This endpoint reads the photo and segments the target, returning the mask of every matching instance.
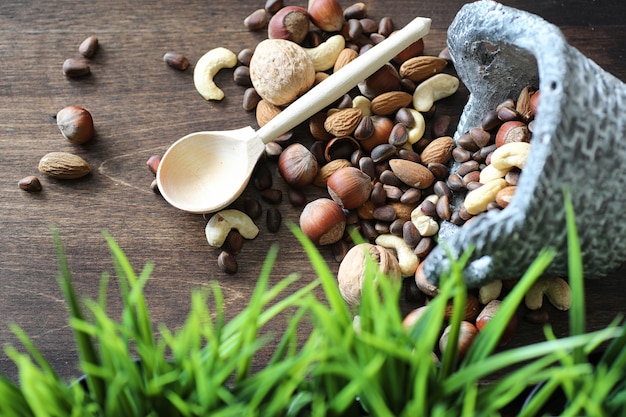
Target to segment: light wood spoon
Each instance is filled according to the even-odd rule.
[[[265,149],[265,144],[289,131],[338,99],[376,71],[412,43],[425,36],[429,32],[431,20],[427,18],[417,17],[403,28],[351,62],[303,95],[256,132],[251,126],[236,130],[195,132],[181,138],[172,145],[163,156],[157,172],[157,181],[160,192],[167,202],[184,211],[201,214],[215,212],[231,204],[243,191],[248,183],[255,166]]]

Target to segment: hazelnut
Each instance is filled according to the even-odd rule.
[[[281,152],[278,161],[278,169],[280,174],[283,178],[290,186],[298,188],[311,184],[316,176],[318,171],[318,164],[314,155],[303,145],[299,143],[295,143],[290,145]]]
[[[462,321],[460,324],[458,344],[458,360],[461,361],[467,353],[474,339],[478,333],[477,328],[471,323],[467,321]],[[451,326],[447,326],[444,330],[439,342],[439,349],[443,355],[448,344],[448,340]]]
[[[308,7],[308,12],[311,20],[315,26],[326,32],[337,32],[342,28],[344,20],[343,11],[341,6],[337,0],[309,0]]]
[[[476,327],[480,332],[496,314],[500,307],[502,302],[501,300],[495,299],[486,304],[485,306],[478,315],[476,319]],[[498,345],[501,346],[507,343],[513,336],[517,328],[517,316],[513,315],[507,324],[499,340]]]
[[[299,44],[304,40],[308,32],[310,20],[307,10],[298,6],[288,6],[281,9],[270,19],[268,29],[268,37],[271,39],[283,39],[292,41]]]
[[[401,281],[401,270],[397,258],[389,251],[381,246],[368,243],[362,243],[353,247],[347,252],[340,265],[338,270],[337,277],[339,289],[345,301],[350,305],[356,306],[360,304],[364,278],[366,273],[367,257],[371,257],[374,262],[378,265],[379,272],[386,275],[390,280]]]
[[[346,219],[345,213],[337,203],[327,198],[319,198],[308,203],[301,212],[299,224],[302,231],[315,245],[327,245],[335,243],[341,239],[345,231]]]
[[[372,189],[371,178],[359,169],[355,167],[350,166],[341,168],[328,177],[327,182],[327,189],[332,199],[346,209],[354,209],[365,203],[369,198]]]
[[[92,139],[94,132],[93,120],[89,111],[82,107],[78,106],[70,106],[58,111],[56,118],[57,124],[63,136],[73,144],[84,144]]]
[[[372,99],[385,92],[401,90],[401,78],[396,68],[388,62],[369,77],[359,83],[358,87],[361,93],[368,98]]]
[[[496,136],[495,141],[497,148],[507,143],[512,142],[529,142],[531,138],[531,134],[529,130],[527,125],[523,122],[519,121],[509,121],[502,124],[498,130]]]

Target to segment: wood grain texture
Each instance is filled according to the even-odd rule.
[[[216,278],[222,284],[230,316],[240,310],[249,296],[270,245],[280,244],[280,255],[274,271],[274,281],[292,272],[301,272],[303,282],[311,280],[312,271],[294,237],[284,225],[276,235],[268,232],[263,219],[258,222],[262,232],[254,242],[247,242],[238,258],[240,272],[234,277],[219,272],[216,263],[218,251],[209,247],[204,236],[205,218],[174,210],[148,188],[153,178],[144,164],[150,155],[162,153],[173,141],[192,131],[255,126],[254,115],[241,109],[244,88],[234,84],[231,71],[219,72],[215,81],[226,92],[224,102],[205,102],[193,88],[192,67],[181,73],[166,66],[161,58],[166,51],[183,52],[192,64],[207,50],[220,45],[236,51],[257,44],[265,34],[247,32],[242,23],[245,17],[265,3],[257,1],[149,1],[4,0],[0,5],[0,145],[0,215],[3,221],[0,242],[0,344],[17,342],[7,327],[11,321],[21,326],[65,379],[77,375],[76,354],[64,304],[56,282],[58,268],[50,228],[56,225],[62,236],[79,293],[95,297],[102,272],[112,272],[112,262],[101,231],[109,232],[126,252],[136,269],[153,260],[157,266],[146,291],[154,321],[177,327],[186,316],[190,292]],[[503,3],[539,14],[562,28],[570,43],[617,77],[626,81],[626,4],[613,1],[570,1],[510,0]],[[426,43],[426,54],[437,54],[445,45],[446,28],[464,1],[425,1],[367,1],[371,17],[378,19],[387,15],[400,27],[419,14],[434,19]],[[34,195],[18,189],[17,182],[26,175],[37,175],[37,164],[42,155],[52,151],[76,152],[91,164],[94,172],[82,180],[64,181],[42,178],[44,191]],[[599,328],[624,311],[624,267],[604,281],[587,282],[589,328]],[[82,105],[92,112],[96,129],[96,140],[82,147],[69,144],[60,134],[53,116],[67,105]],[[82,79],[67,79],[60,70],[65,58],[79,57],[78,46],[89,34],[98,36],[101,48],[89,62],[92,74]],[[511,344],[517,345],[543,339],[541,327],[523,324]],[[456,121],[466,97],[461,92],[440,107]],[[279,206],[285,222],[298,222],[298,213],[285,199]],[[0,373],[16,379],[16,370],[6,355],[0,353]],[[566,315],[552,311],[556,334],[567,332]],[[337,268],[327,247],[321,249],[333,268]],[[258,198],[258,191],[250,186],[243,195]],[[284,183],[275,174],[274,185],[286,192]],[[324,194],[322,189],[309,189],[309,198]],[[119,302],[111,297],[112,314],[119,310]],[[619,189],[615,198],[624,198]],[[343,7],[352,3],[341,0]]]

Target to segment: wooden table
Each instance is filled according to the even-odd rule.
[[[153,176],[145,166],[149,156],[162,153],[174,140],[193,131],[226,129],[256,124],[253,114],[242,110],[243,89],[232,81],[232,71],[223,71],[215,78],[227,96],[222,102],[206,102],[197,94],[192,81],[192,68],[182,73],[166,66],[161,58],[166,51],[180,51],[193,63],[208,50],[221,45],[236,51],[256,45],[266,34],[249,32],[243,25],[244,17],[264,5],[264,1],[140,1],[4,0],[0,5],[0,215],[3,223],[0,241],[0,344],[17,343],[7,324],[14,321],[28,333],[61,376],[69,378],[78,374],[76,352],[64,304],[56,280],[58,268],[50,230],[53,225],[60,230],[80,294],[95,297],[102,271],[112,272],[112,262],[101,231],[108,231],[124,249],[137,270],[151,260],[157,264],[146,291],[154,321],[177,327],[186,316],[190,292],[216,278],[223,287],[229,314],[234,314],[246,303],[270,244],[278,241],[280,252],[274,275],[276,280],[292,272],[301,272],[303,282],[311,279],[311,269],[296,241],[285,225],[276,235],[268,232],[264,221],[259,221],[261,232],[256,240],[246,243],[238,258],[239,272],[233,277],[220,272],[215,262],[219,251],[208,246],[204,235],[205,217],[177,211],[149,189]],[[570,43],[622,80],[626,80],[626,3],[609,0],[560,2],[508,0],[503,3],[536,13],[561,27]],[[416,15],[432,17],[434,23],[426,41],[426,53],[436,55],[445,45],[446,29],[464,1],[396,1],[366,1],[372,18],[390,16],[399,27]],[[16,184],[24,176],[37,174],[38,159],[50,151],[77,152],[92,164],[93,174],[76,181],[51,180],[40,175],[44,189],[38,194],[21,191]],[[590,330],[606,325],[616,314],[625,312],[624,283],[625,267],[606,280],[589,282],[587,295]],[[54,115],[67,105],[82,105],[93,113],[97,134],[93,142],[83,146],[71,145],[59,134]],[[60,70],[65,59],[79,57],[77,46],[90,34],[99,37],[101,48],[90,62],[92,74],[82,79],[67,79]],[[511,344],[518,345],[543,339],[541,327],[523,323]],[[285,199],[279,206],[284,221],[297,222],[299,213]],[[15,367],[5,354],[0,354],[0,372],[15,379]],[[566,314],[553,312],[552,319],[558,335],[567,331]],[[448,103],[458,113],[465,99],[462,92]],[[335,270],[338,266],[328,248],[321,249]],[[276,175],[274,186],[286,192],[285,184]],[[118,299],[111,297],[111,312],[120,306]],[[249,186],[244,195],[258,196],[257,190]]]

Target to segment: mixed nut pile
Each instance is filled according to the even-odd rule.
[[[264,200],[274,205],[282,201],[282,191],[273,187],[269,163],[275,160],[278,172],[288,186],[290,204],[301,209],[300,228],[316,245],[330,245],[340,265],[337,280],[344,299],[350,304],[359,305],[366,256],[372,256],[391,279],[405,280],[409,302],[436,296],[438,289],[424,279],[419,266],[434,246],[442,220],[463,226],[485,211],[504,209],[511,200],[530,149],[533,121],[540,95],[531,85],[484,116],[482,123],[454,140],[449,134],[453,117],[436,111],[436,102],[456,93],[459,85],[445,48],[438,56],[424,56],[424,39],[419,39],[370,77],[359,83],[358,88],[309,120],[307,138],[291,131],[266,146],[266,159],[258,163],[252,181]],[[194,81],[203,98],[220,100],[223,96],[211,79],[217,70],[233,67],[234,82],[246,88],[242,104],[245,111],[254,111],[259,126],[264,126],[295,99],[395,32],[391,19],[371,20],[362,2],[343,9],[335,0],[311,0],[306,8],[283,5],[281,1],[269,0],[264,8],[256,10],[243,22],[249,30],[267,30],[268,38],[253,48],[245,48],[236,55],[219,47],[207,53],[196,66]],[[206,229],[209,244],[222,249],[217,262],[224,273],[237,273],[236,256],[246,239],[254,238],[260,231],[253,222],[263,214],[259,201],[245,197],[242,211],[230,208],[211,216]],[[466,344],[497,310],[504,287],[515,284],[511,280],[493,282],[469,294],[462,334]],[[557,309],[569,309],[569,287],[561,277],[541,278],[526,297],[527,321],[545,323],[548,319],[546,310],[541,308],[545,295]],[[280,228],[281,214],[274,206],[267,210],[268,231],[275,232]],[[309,186],[325,188],[329,195],[309,201],[307,191]],[[355,244],[350,235],[355,229],[368,243]],[[421,313],[419,308],[406,317],[407,327]],[[503,343],[511,337],[517,322],[512,321]],[[455,193],[466,195],[460,205],[452,198]],[[196,72],[208,80],[208,84],[196,81]]]
[[[282,201],[282,191],[272,186],[272,162],[287,185],[290,204],[301,209],[300,228],[316,245],[330,245],[339,264],[337,281],[347,303],[359,305],[366,256],[372,256],[391,279],[405,280],[409,302],[435,296],[438,290],[420,274],[420,263],[434,247],[442,220],[463,226],[485,211],[504,209],[511,200],[530,149],[533,121],[540,93],[529,86],[484,116],[480,124],[454,140],[449,134],[453,118],[437,111],[436,102],[456,94],[459,85],[445,48],[438,56],[424,56],[424,39],[419,39],[338,101],[309,120],[307,138],[289,132],[266,145],[266,158],[258,163],[251,181],[271,207],[266,211],[267,230],[274,234],[281,228],[282,216],[276,205]],[[253,12],[243,23],[251,31],[267,30],[268,38],[253,48],[245,48],[237,54],[223,47],[210,50],[194,66],[194,84],[200,95],[207,100],[221,100],[225,95],[212,79],[222,68],[233,68],[234,82],[245,88],[242,105],[246,112],[255,112],[258,125],[263,126],[298,97],[395,32],[393,22],[388,16],[377,21],[369,17],[365,3],[356,3],[343,9],[336,0],[310,0],[307,8],[283,5],[282,0],[268,0],[264,7]],[[220,270],[233,275],[238,269],[236,257],[246,239],[254,239],[260,231],[254,222],[262,216],[262,204],[251,197],[240,200],[241,210],[230,207],[211,216],[205,229],[209,245],[221,249],[217,262]],[[513,282],[496,281],[468,295],[465,329],[470,338],[496,312],[503,287]],[[530,322],[545,322],[547,318],[541,308],[544,295],[559,309],[569,309],[569,288],[562,278],[542,278],[526,298]],[[93,136],[93,121],[87,110],[73,105],[58,112],[57,121],[63,135],[72,143],[83,144]],[[56,152],[41,158],[40,171],[58,178],[77,178],[89,172],[89,165],[76,155]],[[169,52],[162,58],[171,67],[184,72],[190,64],[183,54]],[[90,72],[85,63],[67,60],[63,71],[69,78]],[[98,39],[88,38],[80,48],[85,58],[94,55]],[[28,177],[18,184],[25,190],[40,191],[37,179]],[[306,187],[319,187],[327,191],[327,196],[309,200]],[[156,175],[161,157],[156,155],[147,160],[148,168]],[[355,229],[368,243],[355,244],[350,236]],[[420,313],[420,308],[405,318],[408,326]],[[466,194],[462,204],[455,203],[454,192]],[[155,180],[151,189],[159,192]]]

